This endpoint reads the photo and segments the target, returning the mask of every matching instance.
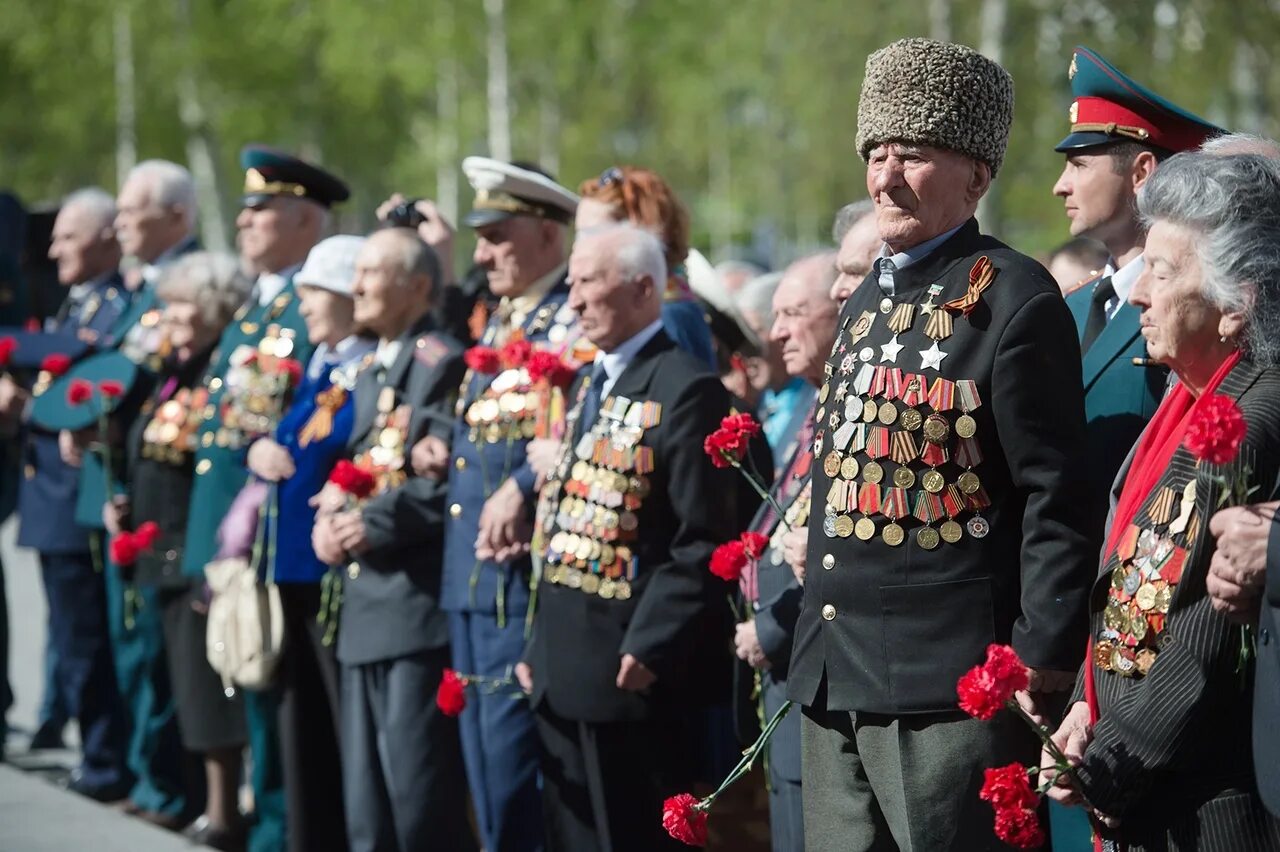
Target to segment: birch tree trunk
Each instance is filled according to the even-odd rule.
[[[1003,59],[1008,7],[1008,0],[983,0],[980,15],[980,31],[979,51],[988,58],[1003,65]],[[992,234],[998,237],[1003,231],[1003,209],[1000,184],[994,180],[989,190],[978,204],[977,217],[984,233]]]
[[[130,10],[123,2],[114,8],[113,56],[116,115],[116,187],[121,186],[129,172],[137,162],[136,105],[136,95]]]
[[[505,26],[505,0],[483,0],[487,23],[487,56],[488,78],[487,83],[489,155],[498,160],[511,161],[510,113],[507,44]]]
[[[177,91],[180,120],[186,132],[186,147],[188,163],[195,182],[202,245],[208,250],[227,251],[231,248],[227,236],[221,193],[221,185],[214,148],[213,132],[200,96],[196,77],[191,17],[189,0],[177,0],[177,21],[179,44],[183,45],[183,64],[177,80]]]

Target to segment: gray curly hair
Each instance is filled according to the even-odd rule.
[[[156,296],[162,302],[185,302],[197,305],[203,321],[208,327],[220,329],[227,325],[250,292],[251,284],[241,269],[238,260],[231,255],[213,252],[200,251],[186,254],[165,268],[156,286]]]
[[[1280,326],[1280,162],[1256,154],[1216,155],[1197,153],[1180,153],[1161,164],[1138,192],[1138,209],[1147,227],[1160,220],[1185,227],[1196,233],[1196,250],[1203,277],[1203,295],[1222,312],[1243,312],[1245,319],[1242,346],[1256,364],[1273,367],[1280,359],[1280,343],[1273,331]]]

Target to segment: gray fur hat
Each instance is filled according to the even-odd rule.
[[[864,161],[878,144],[895,141],[946,148],[988,163],[994,176],[999,169],[1005,153],[1013,115],[1014,95],[1012,77],[998,64],[966,46],[919,38],[906,38],[890,44],[868,57],[858,108],[857,150]]]

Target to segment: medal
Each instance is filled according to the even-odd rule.
[[[916,478],[915,474],[907,467],[899,467],[894,471],[893,480],[895,486],[906,489],[911,487],[915,484]]]
[[[947,420],[938,413],[932,413],[923,422],[923,436],[927,442],[938,445],[946,443],[950,433],[950,427]]]
[[[910,432],[913,432],[920,428],[923,422],[923,418],[920,412],[913,408],[907,408],[899,415],[899,425],[904,429]]]
[[[928,526],[919,529],[916,536],[917,544],[922,548],[926,550],[932,550],[938,547],[941,539],[938,531]]]
[[[895,523],[889,523],[882,532],[882,540],[887,544],[894,547],[899,546],[905,539],[905,532],[902,527]]]
[[[1176,495],[1173,489],[1168,487],[1163,487],[1149,507],[1148,514],[1153,523],[1159,526],[1168,523],[1172,517]]]
[[[823,464],[823,470],[828,478],[834,478],[839,474],[841,465],[841,459],[838,453],[834,450],[824,457]]]
[[[860,467],[855,457],[849,456],[842,461],[839,469],[839,473],[841,477],[847,480],[851,480],[855,478],[859,471]]]
[[[892,401],[887,400],[878,407],[878,418],[879,422],[887,426],[896,422],[898,418],[898,413],[896,407]]]
[[[963,536],[963,530],[959,523],[949,519],[939,526],[939,533],[943,541],[952,544],[959,542]]]
[[[919,453],[918,445],[913,435],[908,432],[897,432],[892,435],[889,453],[891,459],[901,465],[906,466],[915,460]]]
[[[870,423],[877,420],[879,408],[873,400],[868,399],[864,404],[862,416],[863,422]]]
[[[869,461],[863,466],[862,473],[865,482],[873,484],[877,484],[882,481],[884,474],[882,466],[877,461]]]
[[[880,314],[889,314],[893,307],[893,303],[891,299],[886,297],[881,300],[879,307]]]
[[[924,334],[936,342],[947,339],[953,332],[953,323],[950,314],[945,310],[934,309],[929,312],[929,318],[926,322]]]
[[[972,438],[976,433],[976,421],[968,414],[963,414],[956,420],[955,429],[957,435],[963,438]]]
[[[854,533],[861,541],[868,541],[875,535],[875,523],[869,517],[862,517],[856,523],[854,529]]]
[[[872,347],[866,346],[861,349],[858,353],[858,360],[865,362],[871,361],[874,356],[874,351]]]
[[[873,326],[875,317],[875,313],[868,311],[863,311],[862,313],[849,330],[850,344],[855,345],[865,338]]]
[[[901,350],[905,347],[898,342],[898,336],[895,334],[888,343],[881,345],[880,362],[892,362],[896,363],[896,359]]]
[[[978,539],[983,539],[990,533],[990,526],[988,522],[980,516],[976,515],[970,519],[966,525],[967,530],[972,537]]]
[[[896,336],[909,330],[913,325],[916,307],[913,303],[904,303],[896,306],[888,317],[887,324]]]
[[[834,524],[836,535],[840,538],[847,538],[854,533],[855,527],[855,522],[847,515],[841,515],[836,518]]]
[[[926,369],[941,370],[941,363],[948,353],[941,351],[938,346],[938,342],[935,340],[931,347],[926,350],[922,350],[918,353],[921,359],[921,369]],[[935,315],[946,315],[936,313]]]
[[[944,477],[937,471],[932,469],[927,471],[922,475],[921,480],[922,485],[927,493],[936,494],[942,491],[945,485]]]
[[[970,471],[966,471],[957,478],[957,485],[964,494],[968,495],[976,493],[981,486],[980,481],[976,474]]]

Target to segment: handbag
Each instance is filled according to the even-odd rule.
[[[224,522],[224,526],[234,517],[241,518],[245,507],[258,499],[252,488],[262,486],[263,495],[259,502],[252,551],[248,556],[232,553],[206,565],[204,570],[212,595],[208,610],[206,636],[206,656],[210,665],[220,677],[227,697],[234,695],[236,686],[256,690],[266,689],[272,684],[286,639],[281,598],[274,577],[278,507],[276,485],[256,482],[248,484],[238,497]],[[266,582],[260,581],[257,568],[265,554]]]

